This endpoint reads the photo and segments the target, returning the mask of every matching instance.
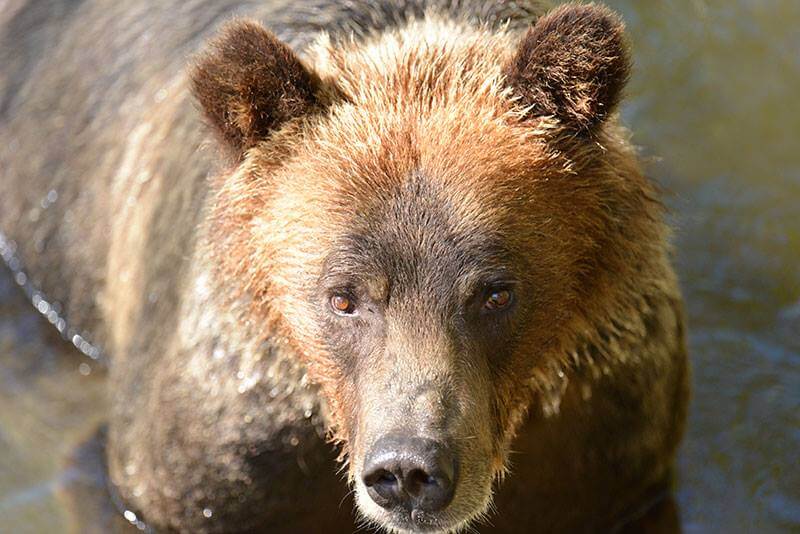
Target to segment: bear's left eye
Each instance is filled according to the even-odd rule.
[[[513,299],[513,292],[509,289],[496,289],[489,292],[483,306],[485,310],[492,311],[497,311],[505,308],[509,306]]]
[[[354,299],[346,295],[338,294],[330,297],[330,305],[335,314],[346,316],[354,315],[356,307]]]

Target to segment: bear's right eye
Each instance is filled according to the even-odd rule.
[[[336,314],[345,316],[354,315],[355,311],[355,303],[354,299],[346,295],[337,294],[332,296],[329,301],[332,309]]]

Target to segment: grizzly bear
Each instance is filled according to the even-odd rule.
[[[187,532],[348,532],[358,523],[393,532],[454,532],[471,526],[505,532],[604,532],[616,527],[669,490],[670,474],[686,416],[688,373],[681,294],[670,261],[669,233],[656,188],[646,177],[616,113],[631,65],[622,21],[601,5],[566,4],[546,13],[537,3],[487,0],[313,1],[78,2],[30,0],[9,6],[0,43],[0,226],[31,281],[79,335],[76,345],[102,347],[110,360],[107,458],[113,489],[127,510],[156,530]],[[357,518],[348,513],[347,493],[353,493]]]

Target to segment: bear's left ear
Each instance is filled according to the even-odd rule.
[[[321,84],[319,78],[305,67],[292,50],[257,22],[238,20],[228,24],[199,57],[191,74],[193,92],[208,120],[228,147],[239,157],[249,148],[288,120],[310,113],[319,107],[318,96]]]
[[[592,4],[588,5],[568,4],[558,8],[539,19],[522,40],[518,50],[504,70],[505,76],[524,106],[530,107],[529,117],[550,116],[557,118],[565,128],[579,134],[594,133],[619,102],[630,71],[629,53],[624,33],[624,25],[619,17],[607,8]]]

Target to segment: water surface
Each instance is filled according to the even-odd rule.
[[[688,433],[680,453],[676,493],[684,532],[800,532],[800,469],[796,466],[800,449],[800,140],[800,31],[800,3],[793,0],[670,0],[658,2],[615,0],[608,3],[623,13],[632,35],[636,68],[623,114],[649,161],[650,174],[665,190],[676,228],[676,261],[687,301],[694,388]],[[102,486],[101,477],[65,466],[69,456],[106,415],[103,371],[61,339],[25,299],[6,270],[0,269],[0,532],[31,533],[57,532],[68,523],[60,490],[82,484]]]

